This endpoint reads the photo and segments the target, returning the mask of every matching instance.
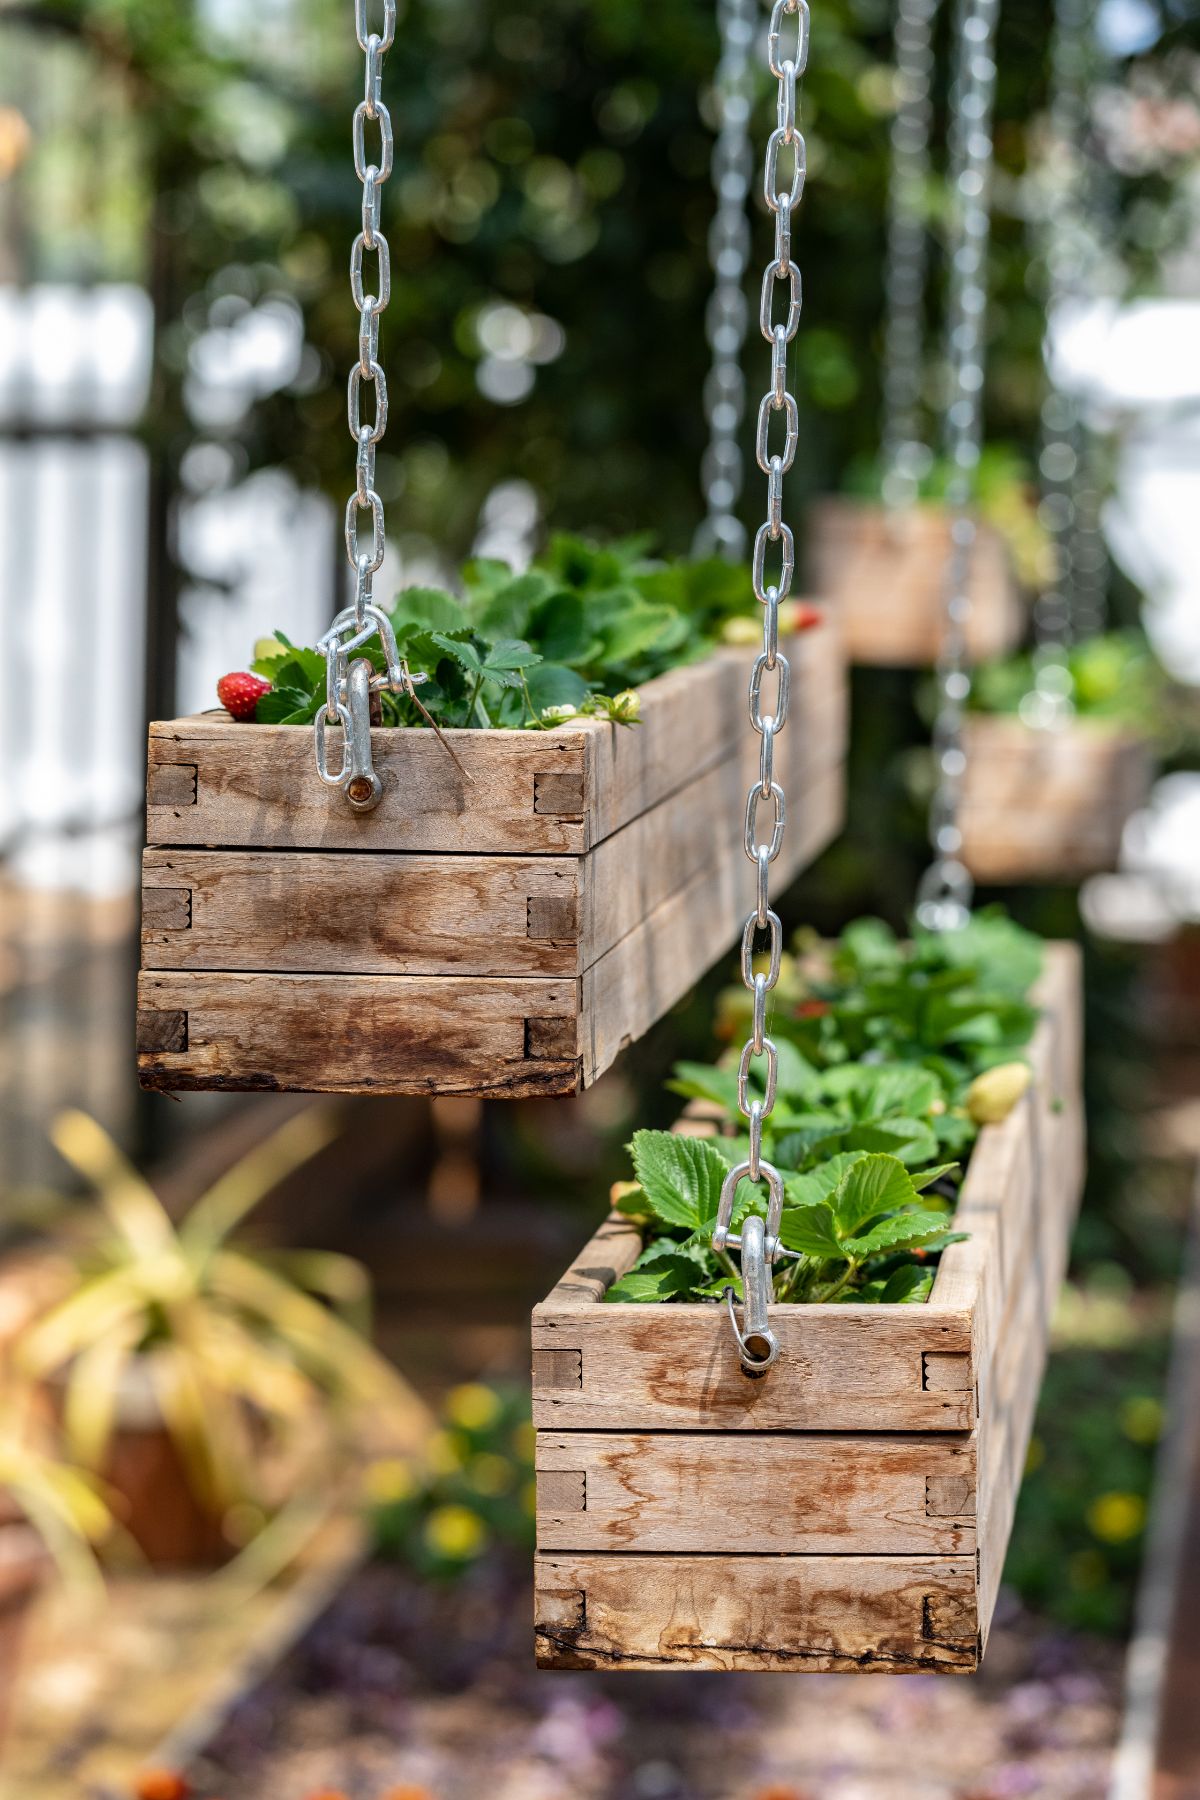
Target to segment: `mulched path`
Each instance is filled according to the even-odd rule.
[[[453,1589],[430,1586],[389,1565],[364,1568],[286,1661],[239,1707],[192,1776],[197,1800],[439,1800],[1052,1800],[1095,1800],[1104,1793],[1119,1713],[1121,1653],[1116,1645],[1052,1632],[1004,1601],[979,1678],[549,1673],[532,1668],[531,1601],[524,1570],[489,1560]]]

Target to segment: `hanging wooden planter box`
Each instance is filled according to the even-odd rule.
[[[741,841],[745,796],[758,767],[758,742],[747,720],[748,651],[724,649],[645,685],[637,727],[584,719],[547,732],[450,731],[461,770],[429,730],[373,730],[371,749],[386,792],[377,810],[360,816],[315,778],[310,728],[233,723],[221,714],[153,725],[150,734],[137,1055],[142,1086],[161,1089],[259,1089],[522,1096],[572,1093],[594,1081],[627,1043],[642,1035],[734,942],[746,911],[750,876]],[[790,715],[775,755],[790,809],[772,886],[777,892],[833,838],[844,816],[845,674],[837,633],[823,624],[787,642],[792,667]]]
[[[783,1353],[765,1379],[746,1376],[734,1351],[724,1307],[712,1304],[600,1304],[610,1284],[632,1264],[642,1244],[636,1227],[614,1214],[533,1315],[533,1407],[538,1436],[535,1610],[538,1663],[557,1668],[969,1672],[978,1667],[993,1612],[1041,1376],[1050,1314],[1062,1277],[1083,1175],[1079,961],[1074,945],[1050,945],[1038,998],[1045,1009],[1030,1051],[1035,1083],[1006,1121],[981,1131],[960,1196],[957,1222],[970,1238],[946,1251],[926,1305],[778,1305],[770,1313]]]
[[[899,513],[876,503],[829,497],[813,506],[809,515],[809,590],[832,609],[843,633],[848,660],[853,664],[925,668],[936,664],[944,635],[944,589],[951,548],[949,511],[935,503],[923,503]],[[1005,543],[992,527],[980,525],[972,557],[969,616],[966,629],[967,658],[971,663],[1000,657],[1016,647],[1024,629],[1023,608]]]
[[[959,817],[963,838],[962,859],[981,882],[1069,881],[1116,868],[1126,820],[1147,801],[1154,771],[1146,739],[1131,730],[1080,718],[1054,730],[1038,731],[1011,717],[976,716],[965,722],[966,765]]]

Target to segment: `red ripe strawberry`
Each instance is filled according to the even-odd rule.
[[[236,721],[254,721],[258,699],[271,690],[271,683],[249,672],[234,672],[224,676],[217,682],[217,695],[220,702]]]

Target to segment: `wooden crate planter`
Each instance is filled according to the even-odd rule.
[[[963,859],[977,879],[984,882],[1069,881],[1116,868],[1125,822],[1149,797],[1153,763],[1145,739],[1131,730],[1080,718],[1056,730],[1038,731],[1011,717],[977,716],[967,721],[963,738],[967,761],[959,818],[963,836]]]
[[[950,513],[936,504],[922,504],[903,512],[893,512],[882,505],[832,497],[815,504],[809,516],[809,590],[836,613],[850,663],[921,668],[936,664],[944,634],[944,589],[950,554]],[[1000,657],[1016,647],[1024,630],[1023,608],[1004,541],[993,528],[980,526],[972,559],[969,615],[966,632],[967,657],[972,663]]]
[[[585,720],[545,732],[451,731],[461,770],[431,731],[374,730],[371,743],[386,794],[376,811],[360,816],[315,777],[310,728],[235,724],[221,714],[152,725],[150,735],[138,1041],[139,1078],[146,1087],[457,1093],[507,1097],[572,1093],[592,1082],[732,945],[745,914],[750,874],[741,844],[745,795],[759,763],[747,716],[748,650],[727,648],[645,685],[639,726]],[[790,806],[783,850],[772,879],[776,892],[831,840],[844,815],[845,670],[837,633],[823,624],[789,641],[792,708],[775,756]]]
[[[1039,997],[1045,1010],[1030,1051],[1036,1081],[1009,1119],[980,1133],[961,1194],[957,1220],[970,1238],[945,1252],[927,1305],[780,1305],[770,1313],[784,1353],[768,1377],[753,1380],[740,1370],[723,1307],[709,1304],[600,1305],[604,1292],[639,1253],[640,1233],[614,1214],[533,1316],[533,1407],[537,1435],[536,1633],[539,1664],[557,1668],[972,1672],[980,1660],[995,1601],[1083,1169],[1079,965],[1074,946],[1050,946]]]

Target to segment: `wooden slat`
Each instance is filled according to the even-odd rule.
[[[539,1666],[576,1669],[717,1670],[769,1670],[794,1672],[971,1673],[978,1664],[974,1557],[560,1554],[542,1553],[535,1558],[535,1617]]]
[[[450,731],[456,763],[431,731],[373,730],[372,755],[386,791],[380,806],[366,816],[352,813],[341,793],[321,786],[312,767],[312,732],[306,727],[235,725],[222,716],[176,720],[151,726],[147,839],[153,845],[523,854],[580,854],[740,748],[746,733],[745,694],[749,652],[730,648],[650,682],[641,690],[641,724],[629,729],[590,719],[543,732]],[[840,743],[837,721],[844,680],[837,634],[820,627],[788,642],[794,706],[809,692],[813,721]]]
[[[569,979],[533,978],[506,980],[388,976],[310,976],[143,972],[139,981],[139,1077],[143,1086],[162,1089],[225,1088],[240,1090],[469,1094],[512,1098],[575,1091],[581,1079],[578,1053],[547,1059],[526,1054],[528,1020],[565,1019],[574,1035],[578,983]],[[154,1014],[186,1015],[186,1050],[160,1049],[153,1028]]]
[[[651,1433],[543,1431],[537,1433],[537,1529],[539,1550],[711,1553],[729,1549],[731,1524],[744,1513],[748,1491],[763,1495],[765,1504],[754,1508],[752,1531],[739,1543],[757,1554],[968,1554],[975,1549],[975,1459],[972,1439],[944,1434]]]
[[[842,630],[848,660],[855,664],[928,668],[936,662],[944,633],[944,584],[950,552],[950,514],[944,506],[924,503],[906,512],[892,512],[881,505],[845,499],[825,499],[812,508],[809,519],[810,587],[818,599],[829,604]],[[991,527],[980,526],[973,553],[970,587],[971,604],[966,626],[966,651],[970,661],[990,660],[1015,648],[1023,631],[1023,611],[1004,542]]]
[[[533,1385],[534,1422],[539,1428],[610,1430],[966,1430],[974,1420],[974,1386],[951,1390],[924,1386],[925,1357],[949,1353],[967,1359],[971,1342],[970,1313],[931,1307],[838,1306],[779,1306],[770,1317],[783,1349],[777,1379],[755,1380],[745,1375],[732,1352],[728,1318],[718,1304],[595,1305],[585,1296],[617,1258],[595,1239],[581,1260],[591,1279],[574,1279],[570,1299],[561,1286],[533,1314],[534,1352],[571,1349],[581,1356],[581,1385],[573,1392]]]
[[[151,848],[144,853],[142,959],[145,968],[377,974],[580,975],[674,897],[693,888],[682,923],[665,914],[647,936],[647,954],[635,969],[618,955],[600,978],[603,1018],[589,1053],[589,1067],[607,1067],[606,1037],[627,1035],[613,1009],[637,1020],[628,1035],[639,1036],[733,939],[746,905],[741,819],[747,787],[758,767],[757,741],[748,731],[739,752],[580,857],[524,857]],[[843,812],[842,737],[809,733],[801,701],[795,726],[781,736],[776,765],[792,801],[790,828],[773,876],[776,892],[830,840]],[[676,928],[687,935],[668,958],[661,941]]]
[[[570,857],[443,856],[304,852],[147,849],[143,862],[142,964],[146,969],[414,975],[577,975],[585,966],[580,936],[582,858]],[[190,891],[187,929],[179,929],[156,902],[158,893],[175,894]]]
[[[967,759],[960,810],[964,860],[981,882],[1070,880],[1116,867],[1125,823],[1148,796],[1153,768],[1145,739],[1131,731],[1080,718],[1058,730],[1039,732],[1010,717],[976,717],[966,721],[964,743]]]

